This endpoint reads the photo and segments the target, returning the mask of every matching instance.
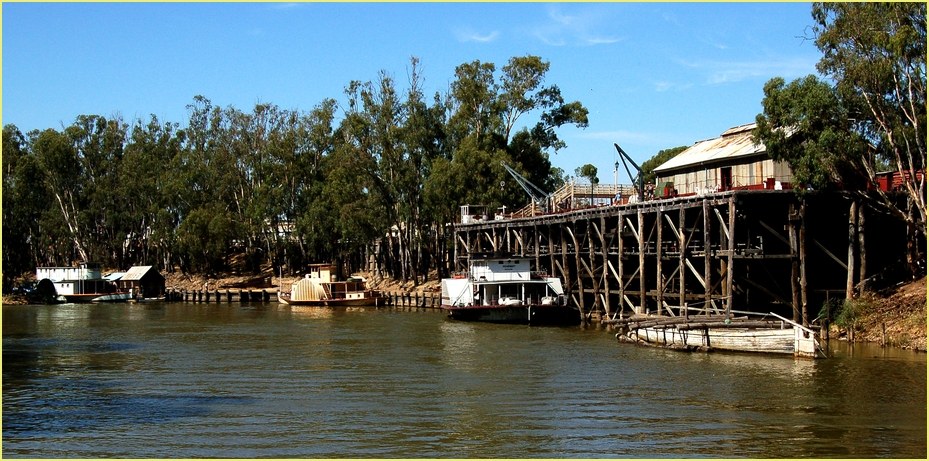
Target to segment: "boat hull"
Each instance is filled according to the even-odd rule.
[[[385,298],[380,296],[348,299],[309,300],[293,300],[288,294],[280,293],[277,298],[281,304],[296,306],[325,307],[342,307],[381,306],[385,304]]]
[[[818,345],[815,338],[797,327],[775,328],[722,328],[680,329],[673,327],[646,327],[633,329],[617,336],[625,340],[647,345],[684,350],[713,350],[781,354],[789,354],[798,356],[817,357]]]
[[[126,302],[133,298],[130,293],[110,293],[93,298],[90,302]]]
[[[495,323],[538,325],[580,325],[581,318],[578,310],[570,307],[558,305],[533,305],[498,305],[476,306],[442,306],[450,319],[456,320]]]
[[[109,302],[105,298],[116,294],[114,293],[79,293],[77,294],[59,294],[57,297],[58,302],[69,303],[80,303],[103,302]]]

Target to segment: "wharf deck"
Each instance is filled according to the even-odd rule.
[[[455,270],[464,270],[475,255],[502,254],[533,258],[535,270],[560,276],[570,300],[587,319],[643,314],[682,315],[697,308],[709,313],[735,311],[774,312],[807,326],[827,299],[845,296],[849,278],[863,280],[870,275],[863,266],[876,270],[893,264],[906,244],[905,223],[887,219],[866,228],[855,212],[856,200],[852,194],[807,192],[802,194],[789,190],[739,190],[601,206],[525,217],[512,217],[472,221],[455,225]]]

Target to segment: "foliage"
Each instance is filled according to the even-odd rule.
[[[371,82],[348,82],[342,118],[337,118],[338,102],[326,98],[306,113],[260,102],[248,110],[218,107],[200,94],[189,103],[187,123],[163,122],[153,116],[128,123],[120,118],[82,115],[62,129],[37,130],[24,135],[13,124],[3,127],[3,272],[6,279],[44,265],[69,265],[83,259],[122,269],[135,264],[155,265],[161,269],[213,273],[233,269],[252,271],[270,267],[296,272],[312,262],[339,262],[352,271],[372,260],[383,273],[402,279],[423,279],[432,267],[444,271],[442,255],[449,244],[448,223],[453,222],[459,204],[470,203],[512,207],[526,202],[521,189],[508,176],[501,163],[505,162],[548,191],[560,187],[562,172],[552,166],[548,155],[564,147],[555,130],[567,124],[586,127],[587,111],[579,101],[565,102],[558,87],[544,82],[550,65],[537,56],[512,57],[498,72],[495,64],[476,61],[458,66],[447,94],[425,95],[418,59],[412,57],[405,87],[383,71]]]
[[[868,310],[873,308],[867,300],[861,298],[857,299],[845,300],[840,310],[836,314],[833,320],[835,325],[853,334],[861,328],[861,320],[863,316]]]
[[[588,180],[592,186],[599,183],[599,178],[597,177],[598,171],[594,165],[590,164],[585,164],[575,169],[575,173],[578,177],[582,177]]]
[[[758,116],[754,135],[763,140],[766,150],[774,160],[785,161],[791,166],[796,182],[818,189],[827,189],[841,184],[860,187],[864,186],[865,163],[873,163],[872,154],[865,138],[853,130],[851,116],[832,87],[812,76],[786,84],[782,78],[775,78],[766,83],[764,90],[764,114]]]
[[[687,146],[673,147],[675,148],[664,149],[660,151],[654,156],[640,165],[643,175],[644,183],[652,183],[656,178],[656,174],[654,173],[654,169],[660,166],[673,158],[688,148]]]
[[[867,298],[857,298],[855,299],[832,299],[825,302],[822,307],[819,316],[828,322],[846,331],[852,336],[863,327],[862,320],[867,313],[873,311],[875,307],[872,301]]]
[[[911,173],[926,170],[926,3],[859,3],[815,3],[812,8],[815,41],[823,56],[816,67],[830,80],[824,82],[813,75],[787,83],[780,77],[772,79],[764,87],[763,113],[758,115],[754,139],[764,144],[773,158],[789,162],[799,182],[818,189],[837,187],[855,191],[873,207],[893,213],[908,224],[911,243],[908,259],[914,274],[925,255],[920,253],[926,234],[926,176]],[[903,179],[903,190],[908,199],[904,202],[876,187],[878,174],[887,168]]]

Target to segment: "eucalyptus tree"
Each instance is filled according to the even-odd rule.
[[[387,236],[388,243],[381,257],[386,270],[398,278],[407,279],[409,266],[404,260],[409,241],[404,224],[406,210],[402,196],[412,174],[405,162],[405,155],[400,132],[403,121],[403,107],[394,82],[386,72],[381,71],[377,83],[352,81],[346,89],[348,105],[340,130],[344,158],[349,159],[367,188],[367,192],[376,197],[377,207],[384,215],[386,220],[379,230],[381,235]],[[394,235],[398,238],[398,247],[392,244]]]
[[[170,269],[172,265],[176,229],[179,223],[171,212],[174,207],[170,184],[175,172],[172,166],[182,151],[185,133],[177,123],[162,123],[153,114],[146,123],[137,119],[132,126],[119,171],[120,183],[118,189],[126,225],[125,245],[129,262],[133,264],[155,265],[163,269]]]
[[[505,161],[517,170],[525,172],[529,180],[552,190],[560,184],[562,172],[552,169],[548,155],[565,147],[565,143],[557,136],[556,130],[563,125],[572,124],[580,128],[588,126],[587,110],[579,101],[565,102],[557,85],[545,85],[545,77],[551,65],[539,57],[529,55],[510,59],[497,77],[495,64],[477,61],[463,64],[456,68],[456,81],[451,84],[449,130],[453,143],[450,171],[466,173],[460,176],[449,176],[447,181],[463,181],[469,184],[466,195],[449,198],[514,207],[527,202],[517,186],[498,162]],[[517,130],[519,120],[531,113],[539,113],[539,120],[529,126]],[[451,191],[465,189],[446,185]]]
[[[642,176],[641,180],[646,184],[654,181],[657,175],[653,170],[673,158],[688,148],[688,146],[677,146],[679,147],[670,148],[661,150],[652,157],[641,164]],[[634,180],[636,178],[630,178],[630,180]]]
[[[376,209],[371,213],[382,213],[385,219],[378,230],[384,241],[379,257],[383,267],[389,274],[404,280],[424,275],[428,267],[428,251],[423,246],[433,240],[428,234],[435,232],[432,220],[424,214],[424,182],[429,175],[434,160],[442,155],[445,146],[444,117],[445,109],[437,96],[433,106],[427,105],[422,89],[422,78],[418,66],[418,59],[412,58],[409,85],[404,94],[398,89],[394,79],[385,72],[381,72],[376,82],[352,82],[346,90],[348,107],[340,130],[346,151],[353,154],[353,162],[368,188],[367,194],[376,200]]]
[[[585,164],[575,169],[575,173],[578,177],[582,177],[588,180],[590,184],[591,191],[590,200],[590,205],[594,205],[593,204],[594,187],[599,183],[598,173],[598,169],[594,165],[590,164]]]
[[[772,157],[789,163],[800,181],[819,188],[832,187],[840,182],[846,188],[860,191],[859,196],[873,207],[892,213],[908,224],[910,236],[910,265],[915,270],[924,256],[926,229],[926,3],[815,3],[812,9],[816,45],[824,53],[817,69],[831,79],[829,83],[811,75],[788,83],[778,76],[765,84],[764,112],[758,115],[754,138],[764,143]],[[873,185],[882,168],[899,173],[908,200],[903,204]]]
[[[237,226],[235,215],[241,203],[236,201],[236,188],[239,183],[237,160],[234,156],[229,125],[229,113],[235,111],[231,107],[227,112],[212,105],[211,100],[197,95],[188,107],[190,114],[181,151],[172,164],[175,172],[166,187],[173,202],[170,213],[179,225],[176,232],[177,244],[177,261],[183,270],[219,271],[227,267],[230,248],[236,246]]]
[[[86,242],[87,235],[81,224],[79,214],[84,209],[83,196],[83,166],[73,145],[63,133],[53,129],[47,129],[30,133],[32,140],[32,150],[42,173],[42,183],[35,186],[46,188],[54,201],[54,205],[60,213],[61,223],[66,229],[63,233],[72,244],[74,252],[79,259],[86,261],[90,259]],[[57,264],[64,264],[70,261],[61,261]]]
[[[284,219],[283,226],[289,236],[284,244],[285,250],[285,261],[291,269],[299,268],[309,260],[319,260],[319,254],[328,252],[329,240],[323,236],[332,228],[324,221],[333,217],[323,202],[323,191],[327,159],[335,149],[334,119],[337,105],[334,99],[325,99],[314,107],[308,114],[301,115],[294,130],[289,134],[293,139],[294,150],[290,153],[292,158],[283,165],[282,176],[275,180],[284,187]]]
[[[2,252],[4,289],[10,289],[13,276],[33,270],[35,266],[44,264],[46,255],[41,252],[39,243],[43,235],[42,223],[44,214],[48,213],[49,197],[43,185],[44,177],[36,158],[30,151],[29,141],[15,125],[7,125],[3,127],[2,150],[2,189],[2,223],[3,243]]]
[[[82,188],[80,192],[82,205],[76,212],[77,227],[82,234],[90,260],[121,266],[127,264],[123,255],[123,246],[118,243],[123,241],[126,235],[123,216],[123,198],[116,193],[119,185],[119,178],[118,174],[126,142],[128,125],[118,116],[109,119],[96,115],[82,115],[77,117],[73,124],[65,128],[64,133],[75,150],[82,174],[80,182]]]
[[[836,90],[847,107],[852,108],[856,121],[855,130],[875,144],[877,154],[903,176],[903,185],[911,200],[911,210],[901,210],[901,215],[918,228],[924,237],[926,230],[926,191],[925,174],[921,178],[908,173],[926,169],[926,66],[926,3],[876,3],[814,3],[813,12],[817,47],[824,53],[817,69],[836,80]],[[875,163],[866,161],[862,164],[873,179]]]
[[[401,129],[401,142],[406,156],[404,160],[408,174],[403,189],[401,210],[406,220],[404,228],[408,229],[409,251],[408,261],[414,278],[421,277],[425,280],[428,276],[430,266],[442,270],[441,255],[444,251],[445,233],[444,223],[449,222],[434,215],[428,204],[426,194],[426,181],[435,171],[435,161],[449,157],[449,145],[446,127],[447,103],[439,93],[433,95],[431,104],[428,103],[423,89],[424,79],[420,71],[418,58],[413,57],[411,63],[406,97],[402,105],[404,117]]]

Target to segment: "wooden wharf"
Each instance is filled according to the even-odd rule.
[[[906,246],[905,224],[883,216],[879,225],[864,226],[865,221],[852,194],[764,190],[735,190],[594,207],[533,216],[480,219],[454,225],[454,270],[465,270],[474,256],[490,254],[533,257],[536,270],[561,277],[569,299],[588,321],[621,319],[632,315],[663,315],[687,318],[694,315],[724,315],[736,310],[762,313],[775,312],[806,326],[817,317],[824,302],[832,298],[844,299],[849,289],[898,260]]]
[[[251,290],[239,289],[193,290],[183,290],[169,289],[166,294],[166,301],[198,303],[207,303],[262,302],[266,303],[273,302],[278,303],[277,291],[272,289]],[[441,299],[439,293],[399,292],[386,292],[387,306],[407,308],[437,309],[441,308]]]
[[[202,290],[182,290],[170,289],[166,291],[165,301],[214,303],[225,302],[229,303],[234,302],[277,302],[277,291],[265,289],[259,290],[231,289]]]

